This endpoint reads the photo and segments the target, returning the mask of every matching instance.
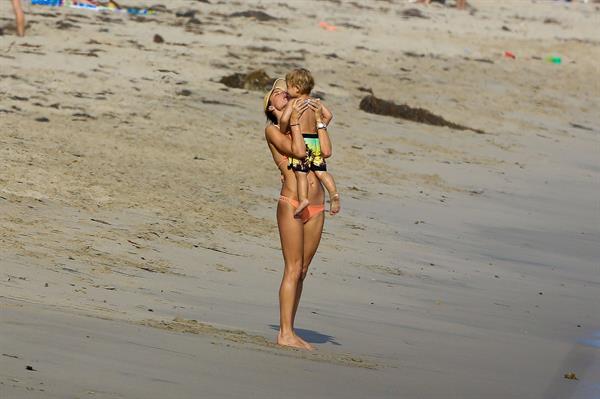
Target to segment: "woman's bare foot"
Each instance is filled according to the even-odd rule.
[[[311,345],[311,344],[307,342],[303,339],[301,337],[297,336],[297,337],[303,344],[305,348],[306,349],[310,351],[316,350],[315,349],[315,347]]]
[[[291,347],[301,349],[308,349],[305,342],[295,334],[285,335],[285,336],[280,333],[279,332],[277,340],[277,344],[281,346]]]
[[[336,193],[331,196],[330,197],[330,214],[333,215],[338,214],[341,208],[340,200],[340,196],[339,193]]]
[[[305,199],[301,201],[300,202],[294,213],[294,217],[299,217],[302,212],[308,207],[309,203],[308,199]]]

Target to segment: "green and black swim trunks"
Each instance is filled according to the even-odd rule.
[[[314,133],[303,133],[304,142],[305,142],[307,157],[303,160],[293,158],[289,158],[288,165],[288,169],[296,171],[308,173],[310,171],[326,171],[327,169],[326,162],[322,155],[318,134]]]

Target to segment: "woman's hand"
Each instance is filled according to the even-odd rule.
[[[320,99],[311,99],[311,109],[315,112],[315,116],[318,123],[324,123],[325,125],[329,125],[333,117],[333,115],[329,109],[322,103]]]
[[[307,104],[309,108],[315,112],[315,116],[317,123],[321,123],[323,119],[323,107],[320,101],[320,99],[316,99],[312,98],[308,100],[307,100],[306,104]]]
[[[294,125],[298,123],[299,121],[300,116],[311,106],[309,102],[301,101],[300,101],[296,99],[292,107],[292,113],[290,119],[290,124]]]

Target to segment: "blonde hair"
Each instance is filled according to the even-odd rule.
[[[310,94],[315,84],[314,79],[312,75],[309,70],[302,68],[293,70],[286,75],[286,82],[288,86],[296,86],[301,94]]]

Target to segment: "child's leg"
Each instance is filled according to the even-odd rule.
[[[339,212],[341,207],[340,202],[340,197],[334,180],[332,175],[325,171],[315,171],[316,175],[328,191],[330,200],[330,214],[333,215]]]
[[[309,205],[308,196],[308,181],[306,172],[298,171],[294,171],[297,183],[297,187],[299,204],[297,208],[294,213],[295,217],[299,216],[302,211]]]

